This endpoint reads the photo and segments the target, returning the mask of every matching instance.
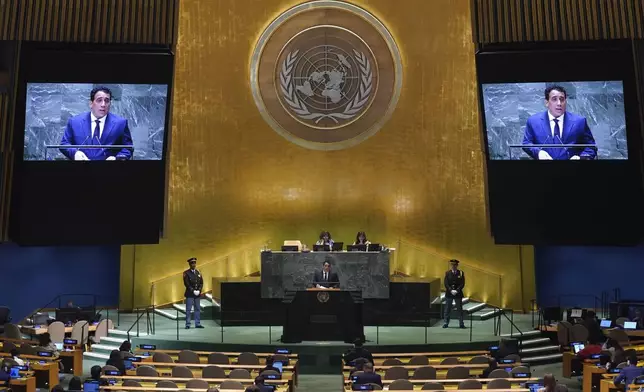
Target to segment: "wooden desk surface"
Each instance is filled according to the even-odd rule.
[[[36,378],[32,376],[28,377],[25,377],[16,379],[12,379],[8,382],[10,386],[19,387],[26,392],[35,392],[36,390]]]
[[[488,389],[484,387],[484,388],[481,389],[484,390],[492,392],[530,392],[530,389],[524,388],[501,389]],[[448,387],[444,389],[446,390],[455,391],[459,389],[455,388]],[[419,390],[423,386],[418,385],[414,385],[414,390]],[[352,391],[351,387],[349,386],[345,386],[345,391]],[[467,391],[471,391],[473,390],[469,390]]]
[[[36,344],[40,343],[34,340],[24,339],[15,339],[9,338],[2,336],[0,336],[0,342],[7,341],[7,342],[18,343],[18,346],[24,343],[30,344],[33,345],[38,345]]]
[[[206,351],[194,351],[197,355],[202,356],[207,356],[214,353],[218,353],[223,354],[230,357],[238,357],[242,352],[228,352]],[[159,352],[169,354],[179,354],[182,350],[159,350],[161,349],[153,350],[145,350],[138,348],[133,352],[137,353],[148,352],[152,354]],[[275,355],[279,355],[275,353],[253,353],[257,356],[261,358]],[[281,355],[286,355],[289,359],[298,358],[298,353],[292,353],[290,354],[278,354]]]
[[[260,370],[265,368],[265,365],[227,365],[207,364],[199,363],[201,364],[183,363],[171,363],[149,362],[134,362],[132,363],[135,367],[144,365],[148,366],[161,367],[161,368],[165,367],[169,368],[170,367],[184,366],[190,368],[190,367],[197,368],[203,368],[211,366],[215,366],[219,367],[223,369],[247,369]],[[290,365],[288,366],[283,366],[283,371],[294,371],[296,366]]]
[[[622,391],[624,390],[623,386],[615,386],[613,378],[609,379],[602,379],[600,382],[600,392],[607,392]]]
[[[120,380],[134,380],[149,381],[156,382],[164,380],[172,381],[176,383],[184,383],[195,378],[170,377],[156,376],[110,376],[102,375],[101,378],[103,379]],[[196,378],[212,383],[220,383],[226,380],[238,381],[243,384],[254,383],[254,378],[244,379],[216,378]],[[289,383],[289,380],[285,379],[273,380],[268,380],[268,379],[264,381],[267,384],[273,384],[280,385]]]
[[[139,387],[115,386],[102,386],[99,390],[115,390],[120,391],[124,390],[131,391],[148,391],[171,392],[183,391],[200,392],[206,392],[207,389],[181,388],[161,388]],[[218,389],[219,392],[238,392],[241,390]],[[511,392],[515,392],[519,390],[514,390]]]
[[[26,333],[30,335],[40,335],[48,332],[48,328],[41,326],[37,328],[30,326],[19,326],[22,332]],[[97,324],[90,324],[88,328],[88,332],[95,332],[97,328]],[[65,327],[65,334],[71,334],[72,330],[73,330],[73,326],[69,326]]]
[[[447,370],[458,367],[462,367],[470,369],[484,369],[488,368],[488,364],[456,364],[452,365],[394,365],[390,366],[378,365],[374,365],[374,369],[379,370],[385,370],[396,367],[402,367],[408,369],[417,369],[423,367],[431,367],[437,370]],[[503,369],[507,367],[512,367],[525,366],[521,363],[516,363],[514,364],[503,364],[503,366],[499,366],[499,368]],[[345,371],[349,371],[354,368],[350,366],[344,366],[343,369]]]
[[[582,391],[585,392],[592,392],[592,378],[594,374],[602,374],[607,372],[604,367],[598,367],[593,363],[583,363],[583,377],[582,386],[583,384]]]
[[[424,380],[410,379],[408,380],[414,384],[424,384],[430,382],[445,384],[457,384],[464,381],[473,379],[471,377],[466,379],[432,379]],[[532,381],[538,381],[542,378],[530,377],[532,378],[512,378],[506,379],[513,384],[519,384]],[[487,378],[487,379],[480,378],[475,379],[479,381],[484,384],[496,379]],[[390,384],[396,380],[382,380],[383,384]],[[345,384],[349,384],[353,381],[345,379]]]
[[[485,350],[476,350],[472,351],[463,351],[441,352],[434,352],[404,353],[371,353],[374,358],[392,358],[403,357],[426,356],[428,357],[433,356],[443,357],[476,356],[485,356],[489,355],[489,351]]]

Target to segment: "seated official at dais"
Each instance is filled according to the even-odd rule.
[[[315,245],[322,245],[329,246],[329,248],[333,248],[334,241],[332,238],[331,233],[327,231],[322,231],[319,236],[319,238]]]

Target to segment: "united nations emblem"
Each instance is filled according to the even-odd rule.
[[[399,51],[393,38],[383,24],[366,10],[345,2],[330,0],[318,0],[299,5],[288,10],[271,23],[260,37],[251,60],[251,86],[255,101],[263,117],[282,136],[303,147],[321,150],[337,150],[358,144],[377,132],[395,109],[402,85],[402,68]]]
[[[317,298],[320,303],[327,303],[330,297],[329,293],[325,291],[321,291],[317,293]]]

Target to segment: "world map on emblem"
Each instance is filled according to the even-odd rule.
[[[394,111],[402,87],[402,65],[398,48],[390,33],[378,19],[365,10],[349,3],[330,0],[319,0],[301,4],[286,11],[270,24],[260,37],[251,60],[251,90],[260,114],[275,131],[288,140],[302,147],[319,150],[338,150],[356,145],[377,133]]]

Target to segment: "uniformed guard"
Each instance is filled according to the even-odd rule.
[[[190,268],[183,272],[183,278],[185,289],[186,319],[185,329],[190,329],[191,312],[194,306],[194,312],[195,328],[204,328],[200,323],[200,297],[203,286],[203,278],[200,272],[196,268],[197,258],[193,257],[187,260],[189,264]]]
[[[442,328],[448,328],[450,320],[450,316],[453,306],[453,302],[454,302],[459,312],[459,322],[460,328],[465,328],[463,320],[463,309],[462,305],[463,293],[465,282],[464,272],[458,269],[459,260],[453,259],[450,261],[451,265],[451,269],[446,272],[444,280],[444,286],[446,290],[445,296],[446,304],[444,316],[445,322]]]

